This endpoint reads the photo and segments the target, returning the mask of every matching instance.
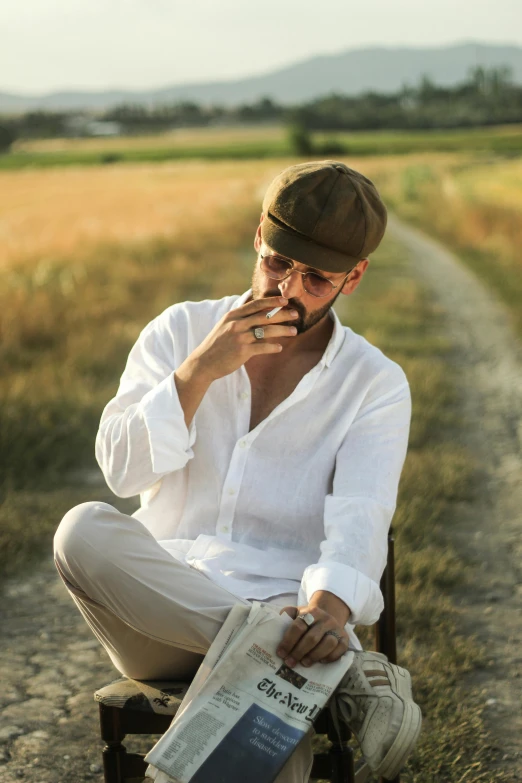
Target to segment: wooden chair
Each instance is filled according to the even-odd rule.
[[[145,754],[128,752],[122,743],[127,734],[163,734],[168,728],[189,684],[177,682],[139,682],[123,677],[95,692],[95,700],[99,702],[101,737],[105,744],[103,752],[104,783],[137,783],[143,781],[147,765],[143,758]],[[324,709],[313,726],[318,735],[325,735],[332,744],[326,752],[315,752],[311,779],[329,780],[333,783],[363,783],[373,778],[365,761],[355,762],[350,730],[341,724],[341,739],[337,734],[328,709]],[[385,608],[375,628],[375,649],[385,654],[390,662],[396,663],[395,588],[394,555],[394,538],[390,530],[387,565],[381,581],[381,588],[384,598]],[[400,778],[396,777],[391,783],[399,783]]]

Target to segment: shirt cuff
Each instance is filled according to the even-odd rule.
[[[329,591],[345,602],[351,611],[349,621],[350,625],[372,625],[377,621],[384,607],[382,594],[377,583],[359,571],[350,566],[335,562],[312,564],[305,569],[302,579],[302,586],[308,602],[316,591],[321,590]]]
[[[149,436],[151,460],[154,473],[163,474],[178,470],[184,466],[194,455],[192,447],[196,439],[196,429],[194,417],[189,428],[187,428],[183,409],[179,400],[174,378],[173,372],[162,381],[144,395],[140,403],[144,422]]]

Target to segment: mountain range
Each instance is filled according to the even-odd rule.
[[[229,106],[254,102],[264,97],[288,105],[301,103],[332,92],[353,96],[369,90],[385,93],[395,92],[405,85],[415,86],[424,75],[439,85],[450,86],[462,81],[468,76],[470,69],[480,66],[487,68],[506,66],[511,69],[513,80],[522,84],[522,46],[465,42],[441,47],[371,47],[351,49],[340,53],[316,56],[264,74],[235,80],[173,85],[158,89],[90,91],[73,89],[40,95],[23,95],[0,92],[0,112],[15,113],[30,110],[102,110],[126,102],[137,103],[149,106],[188,100],[203,104],[219,104]]]

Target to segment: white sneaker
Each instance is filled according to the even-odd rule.
[[[421,729],[422,717],[420,707],[413,701],[410,675],[408,671],[389,662],[385,655],[370,651],[355,652],[353,663],[336,690],[336,704],[342,717],[356,737],[368,765],[376,775],[390,780],[396,777],[416,743]]]

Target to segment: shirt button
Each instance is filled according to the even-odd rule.
[[[227,526],[222,526],[221,528],[221,532],[227,532],[229,531],[229,527]]]
[[[249,396],[247,392],[242,392],[240,395],[240,399],[244,400],[248,399]]]
[[[240,448],[246,448],[247,444],[247,442],[243,440],[244,441],[240,441],[239,444]]]
[[[228,490],[228,494],[231,495],[235,495],[235,489],[231,488]]]

